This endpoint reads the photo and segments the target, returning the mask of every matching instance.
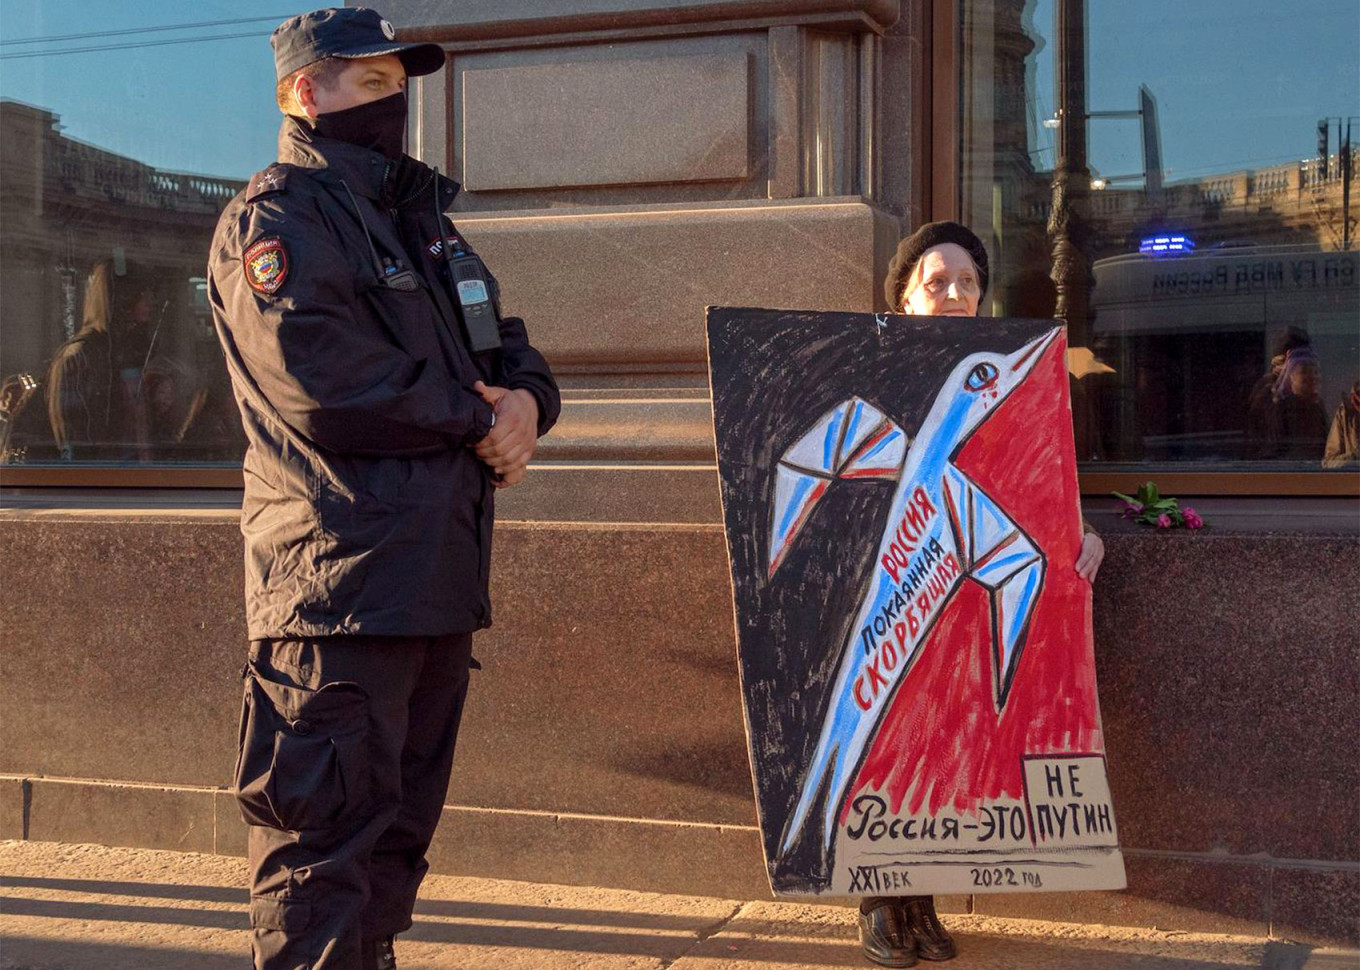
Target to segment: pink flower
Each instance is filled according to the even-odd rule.
[[[1128,519],[1133,518],[1142,511],[1142,505],[1138,503],[1134,503],[1123,501],[1122,503],[1124,507],[1121,513],[1121,517]]]
[[[1165,513],[1163,513],[1157,517],[1157,527],[1165,529],[1170,528],[1172,524],[1170,516]]]
[[[1197,514],[1193,508],[1187,506],[1182,510],[1186,526],[1191,529],[1198,529],[1204,526],[1204,520]]]

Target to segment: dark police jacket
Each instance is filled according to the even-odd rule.
[[[561,406],[557,388],[544,358],[530,345],[521,319],[502,320],[502,351],[473,358],[466,347],[441,254],[459,235],[443,215],[458,186],[410,158],[396,163],[373,151],[314,136],[308,127],[289,117],[280,131],[279,163],[259,173],[222,213],[209,256],[208,293],[247,437],[242,531],[245,537],[247,621],[250,639],[356,634],[429,636],[474,630],[491,623],[487,589],[493,514],[491,472],[470,449],[492,427],[492,409],[471,389],[476,380],[530,391],[539,403],[541,436],[554,424]],[[404,269],[415,271],[417,285],[409,290],[390,288],[380,277]]]

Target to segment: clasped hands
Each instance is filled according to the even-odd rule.
[[[478,380],[472,387],[494,410],[495,422],[490,432],[473,447],[476,456],[494,471],[493,483],[498,489],[518,484],[524,477],[527,466],[536,448],[539,413],[537,399],[529,391],[488,385]]]

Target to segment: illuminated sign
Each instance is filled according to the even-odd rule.
[[[1161,254],[1177,252],[1188,252],[1194,250],[1194,243],[1189,237],[1182,235],[1159,235],[1144,238],[1140,244],[1139,252],[1145,254]]]

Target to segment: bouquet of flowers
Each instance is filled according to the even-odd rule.
[[[1173,497],[1159,495],[1156,484],[1150,481],[1138,488],[1136,497],[1117,492],[1113,493],[1123,504],[1122,517],[1144,524],[1166,529],[1177,527],[1183,527],[1195,530],[1203,527],[1206,523],[1190,506],[1180,507],[1178,500]]]

